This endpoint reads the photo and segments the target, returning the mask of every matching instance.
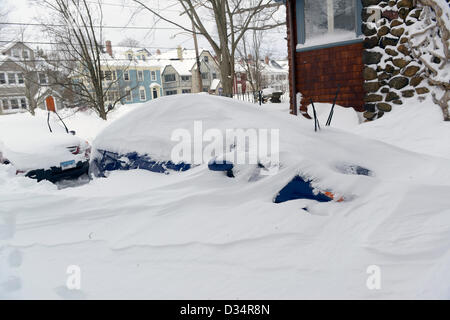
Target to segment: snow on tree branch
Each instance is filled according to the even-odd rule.
[[[450,51],[449,47],[450,37],[450,10],[449,5],[446,0],[417,0],[418,7],[423,7],[422,12],[417,22],[411,25],[408,34],[408,43],[413,57],[422,62],[423,66],[423,72],[432,90],[433,102],[441,107],[445,121],[450,121],[449,103],[450,99]]]

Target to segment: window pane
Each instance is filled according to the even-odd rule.
[[[9,101],[7,99],[3,99],[2,102],[3,106],[3,110],[5,110],[9,109]]]
[[[18,83],[21,84],[25,83],[24,82],[23,78],[23,74],[22,73],[18,73],[17,75],[18,79]]]
[[[324,43],[329,42],[335,42],[341,40],[342,37],[351,36],[355,36],[356,15],[355,2],[354,0],[316,0],[312,1],[305,1],[305,34],[307,42],[313,40],[322,39]]]
[[[43,73],[39,73],[39,80],[40,84],[46,84],[47,82],[46,75]]]
[[[11,108],[14,109],[18,109],[19,107],[18,100],[16,99],[12,99],[10,100]]]
[[[6,78],[5,73],[0,73],[0,84],[5,84],[6,82]]]
[[[146,96],[145,98],[145,90],[141,89],[140,92],[140,98],[141,100],[145,100]]]
[[[25,98],[21,98],[20,100],[21,106],[21,108],[26,109],[27,107],[26,100]]]
[[[15,74],[13,73],[8,73],[8,83],[10,84],[14,84],[16,83]]]

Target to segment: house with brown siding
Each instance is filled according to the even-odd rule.
[[[404,99],[428,93],[426,89],[419,86],[422,80],[419,75],[420,63],[412,57],[407,47],[406,30],[419,19],[421,8],[416,7],[415,1],[411,0],[274,0],[286,4],[290,81],[291,113],[296,115],[299,111],[305,115],[310,101],[332,103],[340,87],[336,102],[340,106],[353,108],[364,113],[366,119],[371,120],[381,117],[395,105],[403,104]]]

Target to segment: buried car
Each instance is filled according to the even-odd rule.
[[[203,172],[210,175],[221,176],[226,179],[258,185],[262,192],[267,192],[267,199],[275,203],[301,199],[323,202],[328,201],[341,202],[352,198],[371,186],[374,177],[390,176],[392,172],[398,173],[398,169],[378,154],[388,155],[395,152],[385,145],[374,141],[367,147],[367,140],[350,133],[330,127],[316,133],[311,121],[273,110],[259,108],[255,105],[226,98],[200,94],[189,94],[165,97],[143,104],[112,123],[99,133],[94,141],[90,169],[92,176],[105,177],[109,171],[140,169],[167,174],[178,174],[187,171]]]
[[[35,116],[28,114],[18,114],[2,116],[0,120],[0,163],[12,165],[17,173],[39,181],[46,180],[54,182],[64,179],[76,178],[88,172],[91,147],[88,142],[77,137],[74,132],[69,131],[62,120],[56,113],[37,110]]]

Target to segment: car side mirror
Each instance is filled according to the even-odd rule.
[[[68,132],[72,135],[76,135],[76,131],[72,130]]]

